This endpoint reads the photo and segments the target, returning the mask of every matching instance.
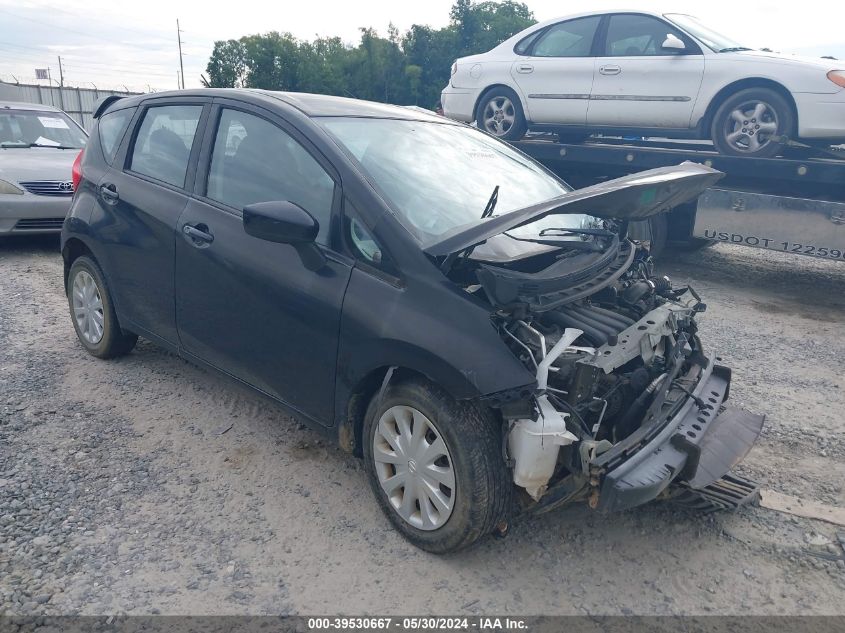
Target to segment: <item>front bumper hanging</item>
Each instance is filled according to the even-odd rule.
[[[694,397],[689,397],[677,413],[654,438],[628,455],[599,455],[590,466],[605,472],[600,479],[596,509],[609,512],[622,510],[643,504],[656,498],[673,482],[682,483],[689,489],[702,490],[715,483],[745,457],[761,432],[764,416],[753,414],[739,408],[724,404],[729,394],[730,370],[726,367],[715,365],[711,356],[693,393]]]

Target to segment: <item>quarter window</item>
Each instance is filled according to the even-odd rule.
[[[279,127],[259,117],[230,109],[223,109],[218,127],[208,180],[207,197],[238,209],[254,203],[285,200],[296,203],[310,213],[319,223],[318,243],[327,244],[334,196],[334,181],[305,148]]]
[[[200,105],[176,105],[150,107],[145,114],[135,142],[130,167],[133,171],[179,187],[184,187],[188,163],[202,109]]]
[[[686,40],[679,31],[661,20],[650,16],[631,14],[611,15],[607,35],[607,55],[612,56],[654,56],[672,54],[662,49],[662,44],[670,34],[684,41]]]
[[[600,21],[600,15],[591,17],[581,18],[557,24],[549,28],[545,33],[534,45],[530,55],[540,57],[590,57],[593,40]]]
[[[100,117],[98,128],[100,143],[106,161],[111,164],[115,156],[121,140],[130,121],[135,112],[135,108],[129,108],[107,113]]]

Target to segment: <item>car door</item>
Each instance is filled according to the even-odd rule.
[[[297,131],[275,115],[237,102],[223,101],[215,107],[204,145],[201,174],[197,183],[196,196],[188,204],[178,221],[179,236],[176,247],[176,318],[183,351],[238,378],[324,424],[333,423],[335,370],[342,303],[353,261],[332,248],[341,198],[339,179],[331,165]],[[258,239],[244,232],[242,208],[252,203],[283,200],[297,203],[318,220],[320,228],[316,242],[328,259],[323,269],[307,270],[293,246]]]
[[[588,125],[595,126],[666,128],[688,128],[702,81],[705,63],[703,54],[695,42],[665,21],[650,15],[625,13],[609,15],[599,35],[604,44],[601,56],[595,59],[595,74],[587,116]],[[663,48],[663,44],[671,34],[686,46],[683,50]]]
[[[602,18],[598,15],[565,21],[551,26],[517,45],[515,51],[519,56],[512,65],[511,74],[524,96],[528,119],[534,123],[585,125],[588,101],[593,81],[594,65],[592,55],[593,41]]]
[[[152,100],[136,115],[130,142],[123,160],[118,159],[100,180],[90,224],[103,249],[110,286],[125,326],[143,335],[160,338],[163,342],[174,346],[178,345],[173,296],[173,267],[176,223],[188,200],[187,188],[192,187],[199,146],[198,138],[210,100],[198,98]]]

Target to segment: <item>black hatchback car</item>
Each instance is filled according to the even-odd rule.
[[[131,351],[139,335],[253,387],[364,459],[376,499],[395,526],[415,545],[434,552],[454,551],[506,526],[516,516],[582,500],[599,510],[619,510],[657,498],[708,490],[747,452],[760,432],[763,418],[726,405],[731,373],[701,348],[694,319],[705,308],[693,290],[655,276],[647,248],[627,237],[628,223],[693,198],[721,174],[693,163],[646,172],[575,191],[530,158],[483,132],[413,109],[326,96],[243,90],[199,90],[109,99],[98,105],[90,141],[73,168],[76,191],[61,239],[71,317],[81,344],[95,356],[108,359]]]

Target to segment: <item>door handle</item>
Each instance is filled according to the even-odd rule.
[[[519,64],[517,67],[517,72],[523,74],[527,74],[532,73],[534,69],[533,65],[529,64]]]
[[[99,191],[103,199],[107,202],[111,204],[115,204],[119,200],[119,196],[115,184],[107,183],[100,186]]]
[[[208,227],[204,224],[191,225],[185,224],[182,229],[183,234],[187,236],[194,245],[199,246],[210,244],[215,239],[209,231]]]
[[[607,65],[599,68],[600,74],[607,75],[617,75],[621,73],[621,67],[617,65]]]

